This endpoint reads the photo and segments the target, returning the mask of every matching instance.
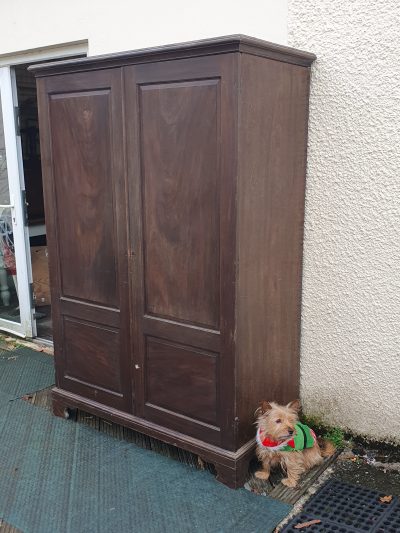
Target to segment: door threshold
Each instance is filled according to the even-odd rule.
[[[39,337],[36,337],[32,339],[32,342],[39,345],[44,345],[48,347],[54,348],[54,344],[52,340],[47,339]]]
[[[53,342],[47,339],[43,339],[38,337],[34,338],[20,338],[14,335],[15,336],[8,335],[3,337],[6,344],[9,345],[10,349],[16,349],[19,347],[26,347],[36,351],[41,351],[50,355],[54,355],[54,346]]]

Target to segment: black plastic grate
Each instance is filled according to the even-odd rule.
[[[379,526],[376,530],[377,533],[400,533],[400,503],[398,503],[388,515],[384,517]]]
[[[379,499],[383,494],[366,488],[347,484],[336,480],[330,480],[309,500],[303,509],[301,514],[296,516],[282,531],[282,533],[297,533],[302,530],[294,529],[295,525],[315,519],[320,519],[321,523],[310,526],[305,530],[309,532],[316,531],[342,533],[366,532],[371,533],[400,533],[400,502],[395,496],[390,503],[381,503]]]

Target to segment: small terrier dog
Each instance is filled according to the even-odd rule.
[[[329,441],[325,441],[321,450],[314,432],[307,426],[299,422],[298,414],[301,407],[299,400],[294,400],[284,407],[273,402],[263,401],[256,411],[257,421],[257,455],[263,466],[262,470],[255,473],[256,477],[265,480],[269,478],[271,467],[280,464],[287,473],[287,477],[281,481],[287,487],[295,487],[304,472],[321,463],[324,457],[328,457],[334,454],[336,448]]]

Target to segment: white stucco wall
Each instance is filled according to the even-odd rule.
[[[287,39],[287,0],[258,0],[248,3],[237,0],[203,0],[195,2],[187,0],[158,0],[137,2],[130,0],[70,0],[66,1],[54,0],[0,0],[0,54],[10,53],[73,41],[88,40],[89,48],[88,55],[94,55],[145,47],[238,33],[242,33],[284,44]]]
[[[396,0],[311,0],[289,0],[288,44],[317,53],[318,59],[313,68],[310,112],[305,241],[301,376],[302,401],[307,412],[322,416],[327,422],[340,425],[374,438],[400,440],[400,60],[400,3]]]

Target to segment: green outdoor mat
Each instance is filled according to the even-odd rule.
[[[291,507],[267,497],[257,495],[243,489],[235,491],[222,485],[208,472],[200,471],[127,442],[122,441],[83,425],[54,417],[47,411],[20,400],[4,403],[0,411],[0,517],[25,533],[89,533],[93,532],[144,533],[205,533],[230,532],[234,533],[271,532],[279,521],[290,511]],[[4,379],[0,379],[0,390],[21,394],[35,390],[32,377],[26,380],[15,374],[15,385],[4,388]],[[45,383],[44,376],[33,370],[42,359],[43,375],[47,373],[45,355],[35,353],[32,357],[32,373],[38,377],[38,389]],[[27,377],[29,363],[14,365],[22,370],[22,374]],[[0,363],[0,373],[6,368],[11,381],[10,365]],[[29,387],[22,392],[25,382]]]
[[[37,352],[28,348],[23,347],[10,351],[0,349],[0,406],[6,405],[7,400],[13,400],[26,394],[34,392],[53,385],[55,381],[54,360],[52,356]]]

